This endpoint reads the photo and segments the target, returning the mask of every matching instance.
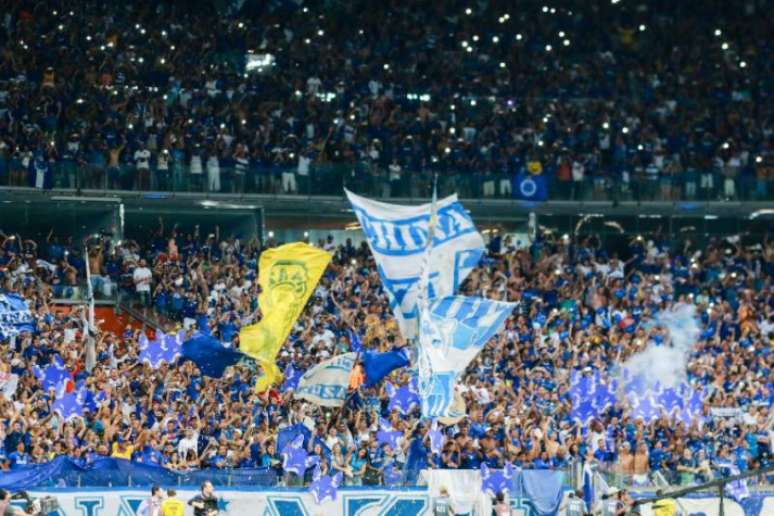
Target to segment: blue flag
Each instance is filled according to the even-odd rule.
[[[400,440],[403,436],[403,432],[394,429],[389,421],[380,417],[379,420],[379,429],[377,432],[376,436],[379,443],[386,444],[393,450],[397,450]]]
[[[282,393],[291,390],[296,390],[298,386],[300,380],[303,375],[303,371],[301,371],[295,368],[291,361],[286,367],[283,373],[284,379],[281,389]]]
[[[21,297],[15,294],[6,294],[0,293],[0,339],[6,339],[25,331],[32,332],[35,330],[35,321],[30,311],[26,301]]]
[[[390,382],[385,382],[385,390],[389,398],[388,411],[397,410],[402,414],[408,414],[416,406],[420,405],[420,399],[416,387],[416,383],[413,379],[409,383],[396,389]]]
[[[541,175],[519,174],[515,179],[515,184],[513,190],[514,196],[518,199],[530,201],[545,201],[548,197],[548,190],[545,176]]]
[[[348,334],[350,342],[350,351],[358,353],[363,353],[364,349],[360,335],[356,332],[352,330],[348,330]]]
[[[151,341],[143,334],[139,337],[139,343],[140,353],[139,357],[141,361],[149,364],[152,368],[157,369],[163,363],[174,364],[181,355],[181,350],[185,332],[181,331],[174,335],[167,335],[157,332],[156,338]]]
[[[365,352],[362,356],[362,360],[366,378],[365,383],[365,387],[373,387],[394,370],[403,367],[408,366],[410,363],[405,347],[401,349],[382,353],[374,352]]]
[[[52,410],[66,421],[83,416],[85,409],[95,413],[97,407],[92,393],[86,389],[82,388],[74,392],[65,394],[55,401],[52,405]]]
[[[319,464],[319,457],[315,456],[310,456],[303,446],[304,439],[304,435],[298,435],[294,440],[285,445],[281,452],[283,470],[300,476],[304,475],[305,471],[309,468]]]
[[[287,445],[289,443],[293,442],[299,435],[303,435],[303,444],[304,448],[308,445],[308,441],[311,437],[311,432],[303,423],[299,423],[285,427],[278,432],[276,442],[276,450],[283,450]]]
[[[308,489],[312,494],[317,504],[321,504],[325,500],[335,501],[337,498],[337,488],[342,484],[343,476],[341,472],[339,472],[333,476],[326,475],[322,475],[321,469],[318,464],[314,469],[312,481]]]
[[[509,491],[512,477],[514,473],[514,469],[510,462],[506,462],[504,470],[497,470],[491,469],[484,463],[480,465],[482,484],[482,491],[493,498],[499,493]]]
[[[216,338],[198,333],[184,343],[182,349],[182,360],[190,360],[195,363],[203,374],[210,377],[219,378],[223,376],[225,369],[237,363],[244,355],[240,352],[222,345]]]
[[[34,366],[33,373],[40,383],[44,391],[52,389],[63,392],[65,387],[65,383],[70,379],[70,375],[66,368],[64,363],[59,355],[55,355],[51,364],[44,368],[38,366]]]

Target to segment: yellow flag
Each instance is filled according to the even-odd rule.
[[[240,332],[240,351],[252,357],[261,365],[265,375],[258,379],[256,386],[256,392],[265,391],[282,376],[275,362],[276,356],[314,290],[331,258],[331,254],[304,243],[297,242],[270,249],[262,253],[259,263],[259,281],[262,291],[258,299],[263,317],[261,321],[256,324],[244,327]]]

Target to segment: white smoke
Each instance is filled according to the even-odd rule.
[[[668,336],[659,344],[651,340],[645,350],[632,356],[623,364],[623,368],[628,374],[629,378],[635,378],[640,375],[651,388],[657,381],[664,387],[676,387],[687,378],[687,368],[689,356],[700,335],[700,329],[694,305],[679,303],[669,310],[660,313],[650,321],[651,325],[666,329]]]

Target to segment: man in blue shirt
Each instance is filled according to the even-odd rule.
[[[9,458],[11,464],[11,468],[29,465],[31,463],[31,459],[30,455],[25,452],[25,446],[23,442],[19,442],[16,447],[16,451],[9,454],[8,458]]]

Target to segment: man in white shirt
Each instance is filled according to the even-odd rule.
[[[150,161],[151,153],[143,143],[135,152],[134,155],[135,167],[137,171],[137,187],[141,190],[150,190]]]
[[[143,306],[147,307],[149,304],[152,278],[152,271],[148,268],[145,260],[140,260],[138,265],[133,272],[133,281],[139,298]]]

